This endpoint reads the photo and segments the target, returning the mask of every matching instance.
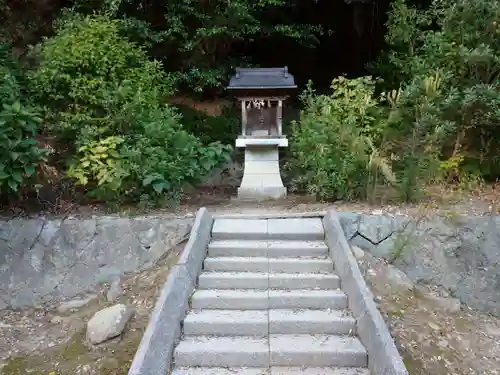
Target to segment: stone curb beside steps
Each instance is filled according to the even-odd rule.
[[[128,373],[130,375],[166,375],[170,372],[173,350],[181,334],[181,322],[185,317],[188,306],[189,299],[194,289],[198,275],[200,274],[211,236],[211,229],[214,220],[212,214],[208,212],[206,208],[201,208],[198,212],[188,241],[177,264],[172,267],[151,315],[147,328],[140,343]]]
[[[201,208],[198,212],[187,244],[177,264],[173,266],[163,287],[129,371],[128,375],[168,375],[171,369],[173,350],[181,335],[181,324],[186,315],[190,297],[198,281],[212,236],[212,227],[215,219],[282,219],[289,218],[322,217],[326,241],[337,272],[342,280],[342,288],[348,296],[348,303],[357,322],[358,336],[368,352],[368,365],[372,375],[408,375],[407,371],[386,325],[374,302],[373,297],[364,280],[347,242],[336,212],[332,211],[324,212],[259,215],[213,215],[205,208]]]
[[[325,233],[325,241],[329,249],[331,257],[334,262],[336,271],[342,281],[342,289],[347,294],[349,307],[353,315],[357,320],[357,330],[358,336],[368,353],[368,366],[372,375],[408,375],[408,372],[396,347],[393,339],[374,301],[373,296],[364,279],[348,243],[340,223],[338,213],[330,211],[324,217],[323,222]]]

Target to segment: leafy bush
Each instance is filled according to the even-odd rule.
[[[127,199],[158,200],[165,196],[174,197],[186,182],[194,182],[227,157],[229,149],[218,144],[203,145],[199,139],[185,131],[180,124],[180,117],[172,108],[162,104],[165,95],[171,92],[168,77],[164,74],[160,63],[148,59],[144,50],[120,35],[120,23],[105,16],[87,16],[83,17],[69,17],[61,25],[54,37],[46,40],[39,47],[40,66],[31,77],[34,87],[34,96],[53,122],[50,128],[64,142],[71,145],[68,174],[80,184],[88,187],[93,195],[106,200]]]
[[[410,7],[405,0],[393,1],[388,24],[387,41],[391,48],[386,58],[377,64],[376,70],[382,74],[393,72],[387,76],[389,84],[402,86],[407,94],[402,105],[406,106],[406,123],[419,125],[422,134],[432,134],[435,129],[441,129],[439,151],[443,160],[443,171],[449,171],[447,166],[454,165],[452,175],[460,179],[471,172],[495,179],[499,177],[498,154],[500,135],[497,126],[500,120],[500,1],[481,0],[472,2],[467,0],[435,0],[427,10]],[[428,96],[430,84],[435,86],[433,92]],[[411,108],[419,108],[410,116]],[[454,164],[455,160],[461,160],[459,165]]]
[[[140,114],[136,118],[137,126],[142,128],[140,132],[120,137],[114,136],[105,138],[80,147],[76,158],[69,170],[69,175],[75,178],[83,185],[93,182],[93,194],[101,198],[110,199],[116,194],[134,199],[146,199],[159,198],[162,193],[173,199],[185,183],[196,183],[220,163],[227,159],[230,149],[214,142],[205,147],[198,138],[182,129],[178,122],[178,117],[170,108],[166,108]]]
[[[427,85],[417,91],[397,89],[377,96],[375,92],[375,82],[370,76],[351,80],[341,77],[333,80],[331,87],[333,92],[329,95],[315,95],[310,86],[302,96],[305,108],[301,113],[300,121],[292,124],[291,156],[288,167],[293,177],[293,189],[303,189],[323,199],[340,199],[367,198],[373,201],[378,198],[377,192],[380,186],[384,187],[385,198],[394,198],[394,193],[399,193],[401,198],[406,201],[417,199],[426,184],[438,178],[439,172],[439,147],[446,132],[446,125],[436,126],[436,118],[439,109],[431,104],[433,98],[439,90],[439,81],[434,76],[426,80]]]
[[[21,103],[21,88],[18,77],[19,73],[5,46],[0,46],[0,193],[5,194],[17,193],[22,188],[26,187],[27,182],[35,173],[36,169],[43,160],[45,154],[44,150],[38,147],[36,139],[37,127],[42,120]]]
[[[44,159],[45,151],[37,146],[37,142],[35,138],[37,127],[41,120],[34,114],[23,107],[18,100],[12,104],[2,103],[2,108],[0,111],[0,193],[15,193],[26,184],[27,180],[34,175],[36,169]]]
[[[434,97],[439,92],[440,86],[439,76],[431,76],[426,78],[424,86],[408,85],[405,90],[400,89],[391,91],[387,93],[382,93],[382,99],[388,106],[388,112],[383,129],[384,134],[381,140],[377,145],[377,154],[391,160],[391,168],[395,174],[393,183],[397,188],[400,197],[405,201],[419,200],[427,184],[440,180],[440,171],[439,166],[441,154],[441,146],[447,133],[447,128],[444,122],[439,121],[441,107],[434,105]]]
[[[187,182],[192,184],[198,182],[220,163],[228,159],[231,147],[223,146],[219,143],[211,143],[207,146],[203,145],[200,139],[182,129],[177,121],[177,117],[173,117],[171,108],[151,114],[146,114],[138,119],[145,130],[134,136],[128,147],[123,152],[127,168],[133,176],[133,180],[141,182],[144,189],[153,190],[158,193],[170,190],[178,191]]]
[[[160,63],[149,60],[145,51],[120,35],[120,22],[103,16],[72,17],[60,23],[57,35],[44,41],[37,49],[40,60],[40,66],[31,76],[33,96],[44,108],[52,124],[50,128],[61,136],[76,140],[79,146],[88,138],[109,136],[119,133],[129,132],[133,123],[130,118],[138,108],[145,108],[156,105],[169,90],[168,80],[163,73]]]
[[[217,142],[224,144],[233,144],[241,128],[239,113],[235,113],[234,109],[229,108],[225,108],[220,116],[211,116],[185,105],[177,105],[178,110],[182,115],[181,123],[186,130],[200,138],[204,143]]]
[[[308,89],[301,95],[305,108],[301,113],[299,122],[292,122],[291,156],[288,166],[295,178],[293,184],[295,189],[304,189],[322,199],[346,199],[363,196],[368,179],[368,169],[371,151],[371,139],[377,135],[377,124],[379,120],[377,113],[378,103],[374,95],[374,83],[369,76],[351,80],[341,77],[332,81],[332,95],[316,95],[309,84]]]

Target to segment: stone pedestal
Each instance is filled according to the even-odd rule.
[[[243,178],[241,185],[238,189],[238,198],[243,199],[258,200],[277,199],[284,198],[287,194],[287,190],[284,186],[281,178],[279,164],[279,153],[278,146],[287,144],[286,139],[282,138],[271,143],[269,139],[255,140],[257,139],[245,139],[245,150],[245,161]],[[264,144],[255,144],[255,141],[263,141]],[[239,142],[237,140],[237,147]]]

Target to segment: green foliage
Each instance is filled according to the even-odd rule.
[[[292,124],[291,159],[287,165],[295,177],[294,189],[304,189],[323,199],[340,199],[367,198],[372,201],[378,198],[377,191],[380,186],[390,186],[404,201],[417,200],[426,184],[437,179],[439,172],[439,147],[446,127],[435,125],[434,112],[428,107],[440,86],[433,76],[426,80],[427,86],[421,88],[419,92],[396,90],[377,96],[375,92],[375,81],[370,77],[348,79],[341,77],[332,81],[332,93],[328,95],[315,95],[310,86],[303,95],[305,107],[301,114],[300,122]]]
[[[159,198],[163,193],[172,199],[186,183],[196,183],[221,162],[226,160],[231,149],[216,143],[205,146],[194,136],[180,128],[177,116],[168,108],[138,115],[136,120],[142,131],[128,135],[125,139],[120,137],[109,137],[89,144],[80,148],[75,162],[69,169],[69,175],[78,180],[80,184],[86,185],[93,181],[94,185],[93,195],[109,199],[116,194],[136,199],[148,199]]]
[[[40,65],[31,77],[33,98],[43,105],[53,131],[65,137],[76,140],[79,146],[88,138],[111,136],[120,133],[132,131],[130,117],[137,108],[147,108],[159,102],[170,89],[160,63],[149,60],[145,51],[120,35],[120,23],[116,20],[111,20],[104,16],[88,16],[83,18],[73,18],[61,23],[56,36],[45,41],[38,47]]]
[[[162,104],[165,95],[171,92],[171,82],[163,72],[160,63],[149,60],[144,50],[128,40],[120,32],[120,22],[103,15],[79,17],[68,17],[60,24],[57,34],[40,45],[38,51],[41,62],[39,67],[32,75],[33,95],[52,121],[50,128],[60,140],[76,147],[68,149],[69,163],[68,175],[90,190],[91,195],[107,200],[138,200],[157,201],[165,197],[176,197],[185,183],[196,182],[227,157],[229,149],[219,144],[203,145],[199,139],[185,131],[180,124],[180,117],[172,108]]]
[[[14,60],[11,56],[7,45],[0,43],[0,99],[1,103],[12,103],[21,97],[20,73],[18,67]]]
[[[21,88],[18,77],[19,73],[15,64],[8,54],[5,46],[1,46],[0,53],[0,175],[0,193],[5,194],[17,193],[21,188],[25,187],[29,180],[35,173],[36,169],[43,160],[45,152],[37,146],[36,136],[38,124],[42,121],[38,117],[21,103]]]
[[[37,142],[35,138],[37,126],[41,121],[36,115],[24,108],[18,100],[12,104],[2,103],[2,108],[0,111],[0,192],[4,193],[17,192],[26,182],[30,178],[34,175],[37,167],[43,160],[45,154],[44,150],[37,147]]]
[[[87,185],[90,180],[95,180],[98,186],[113,190],[117,190],[121,184],[121,180],[124,176],[125,172],[119,163],[121,158],[117,150],[117,146],[124,142],[123,138],[114,136],[110,136],[101,140],[93,141],[83,146],[78,149],[78,157],[68,170],[68,175],[76,179],[80,185]]]
[[[89,15],[98,12],[121,19],[121,31],[131,39],[137,41],[155,51],[155,56],[161,56],[167,68],[172,74],[177,88],[197,95],[220,94],[235,66],[250,66],[249,59],[236,52],[238,44],[257,42],[273,36],[280,36],[290,38],[311,46],[317,43],[316,35],[323,33],[322,27],[306,24],[291,23],[290,18],[295,3],[284,0],[263,0],[259,1],[241,0],[209,0],[203,1],[187,0],[183,1],[171,0],[147,4],[137,0],[99,0],[91,3],[80,0],[76,0],[71,10]]]
[[[397,175],[395,181],[401,198],[405,201],[412,201],[420,198],[426,185],[439,180],[440,176],[439,165],[441,146],[447,130],[446,125],[438,120],[440,108],[434,105],[433,99],[439,91],[440,80],[438,76],[426,77],[424,86],[407,86],[405,90],[396,90],[382,94],[382,99],[389,107],[389,112],[385,125],[385,134],[382,141],[378,146],[382,154],[391,155],[391,167]]]
[[[189,132],[195,135],[201,139],[203,143],[219,142],[226,145],[233,144],[238,133],[241,129],[240,113],[236,113],[234,109],[224,109],[221,115],[217,116],[211,116],[185,105],[177,105],[177,107],[182,116],[181,122],[184,128]]]
[[[180,87],[200,93],[209,90],[220,90],[226,82],[229,74],[236,64],[242,65],[241,57],[234,61],[231,54],[232,49],[239,41],[251,42],[274,35],[281,35],[306,43],[313,43],[317,41],[315,35],[322,31],[320,27],[303,24],[291,24],[283,17],[273,22],[266,21],[266,14],[272,10],[274,14],[285,13],[290,10],[292,5],[289,1],[281,0],[263,0],[259,1],[239,0],[228,1],[222,0],[201,1],[189,0],[180,2],[176,0],[168,0],[165,5],[165,36],[168,49],[174,52],[176,59],[181,62],[179,72],[174,74]]]
[[[368,137],[372,136],[376,127],[376,118],[374,114],[377,103],[373,96],[374,84],[370,77],[366,77],[350,80],[342,77],[332,81],[331,87],[333,92],[329,95],[315,95],[310,82],[307,89],[301,96],[306,108],[301,112],[300,121],[292,123],[291,158],[288,167],[296,177],[293,183],[296,189],[304,189],[322,199],[346,199],[358,197],[363,195],[363,187],[367,180],[367,168],[370,153]]]
[[[390,54],[375,68],[382,74],[392,72],[386,81],[391,85],[398,85],[402,82],[403,89],[407,94],[402,104],[406,107],[406,124],[416,123],[420,134],[430,137],[439,128],[440,144],[438,148],[442,158],[463,159],[454,174],[459,180],[471,172],[475,174],[479,173],[488,178],[496,179],[500,174],[498,166],[498,154],[500,135],[497,125],[500,119],[500,1],[481,0],[472,2],[465,0],[435,0],[427,11],[409,6],[405,0],[393,1],[388,24],[387,41],[391,47]],[[415,109],[410,117],[410,108]],[[430,86],[434,85],[434,90],[429,90]]]
[[[198,138],[182,129],[177,123],[168,124],[164,123],[173,117],[166,110],[139,118],[139,122],[144,125],[144,132],[136,135],[130,145],[123,152],[127,168],[133,176],[133,180],[141,181],[142,185],[146,190],[150,189],[157,193],[170,190],[178,191],[186,183],[194,183],[198,182],[220,163],[228,159],[231,149],[232,148],[215,143],[204,146]]]

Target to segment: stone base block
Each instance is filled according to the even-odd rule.
[[[264,200],[279,199],[286,197],[287,193],[286,187],[282,186],[278,186],[272,187],[268,186],[254,187],[245,187],[241,186],[243,187],[238,188],[238,199],[245,200],[256,200],[260,201]]]
[[[286,197],[288,191],[284,186],[280,175],[278,146],[262,146],[248,146],[245,150],[245,159],[244,172],[241,184],[238,190],[238,199],[242,200],[259,201],[273,199],[280,199]]]

